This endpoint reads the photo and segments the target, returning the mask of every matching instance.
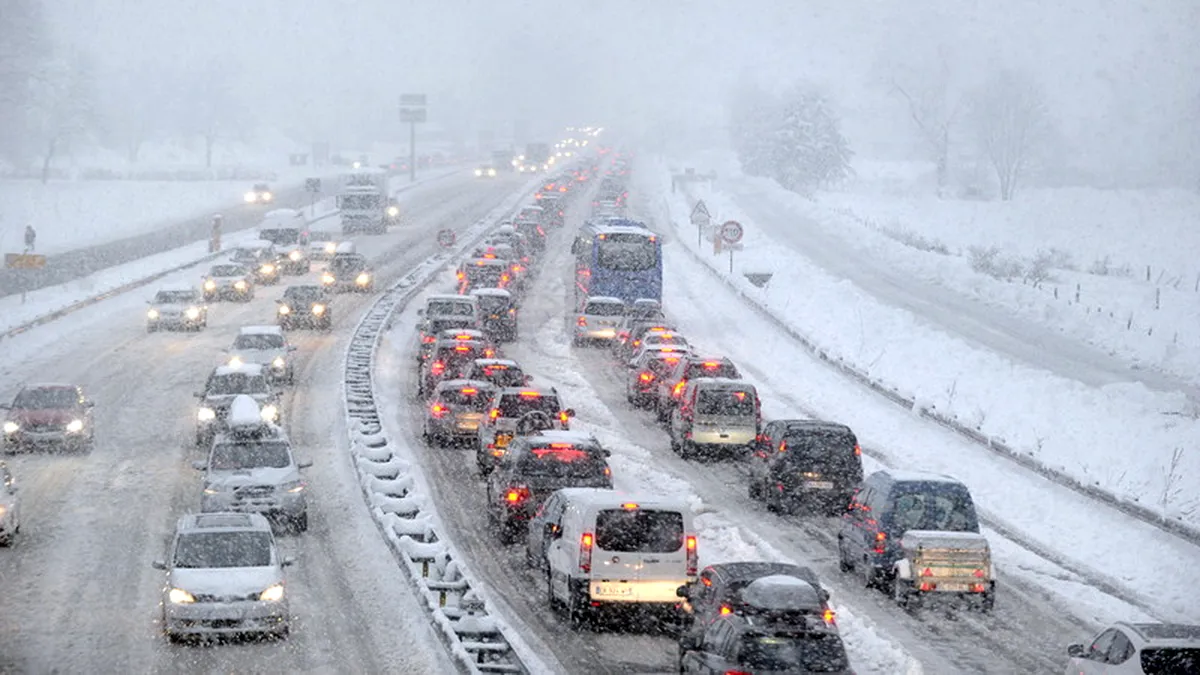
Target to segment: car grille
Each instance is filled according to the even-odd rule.
[[[227,595],[205,594],[194,594],[195,602],[214,603],[224,603],[246,601],[256,601],[259,597],[260,593],[251,593],[243,595]],[[233,623],[238,623],[234,619]]]
[[[24,429],[32,433],[60,432],[65,431],[66,425],[65,423],[40,423],[38,424],[30,424],[25,426]]]
[[[274,487],[270,486],[247,486],[235,488],[234,492],[235,496],[242,499],[260,499],[274,496]]]

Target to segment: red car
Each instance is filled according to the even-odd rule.
[[[10,405],[0,406],[8,411],[2,430],[4,451],[11,452],[19,449],[39,447],[56,447],[80,451],[91,451],[94,441],[93,402],[86,397],[79,386],[66,384],[36,384],[23,387]]]

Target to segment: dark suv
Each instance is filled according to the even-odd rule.
[[[812,420],[773,420],[764,426],[749,465],[749,491],[751,498],[763,501],[769,509],[790,513],[801,512],[816,512],[828,515],[840,515],[845,512],[851,497],[863,477],[861,452],[856,436],[849,427],[837,423]]]

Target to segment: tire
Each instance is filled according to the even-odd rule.
[[[993,613],[995,601],[995,588],[984,593],[979,605],[978,610],[981,613],[988,614]]]
[[[533,554],[530,548],[527,540],[525,547],[524,559],[526,567],[530,569],[536,569],[538,566],[537,558]]]
[[[546,575],[546,586],[547,600],[551,610],[552,614],[561,616],[565,614],[565,605],[556,599],[553,592],[553,587],[551,579],[551,571],[547,568]]]
[[[506,546],[513,545],[516,541],[516,529],[512,524],[497,520],[497,536],[500,543]]]
[[[919,600],[913,595],[911,591],[904,587],[902,580],[894,576],[889,587],[889,593],[896,604],[901,608],[907,611],[914,609],[919,604]]]

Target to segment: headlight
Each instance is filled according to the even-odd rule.
[[[261,266],[260,271],[265,274],[272,274],[275,270],[275,266],[269,263]]]
[[[301,260],[302,256],[301,252],[298,250],[294,250],[289,253],[289,259],[295,262]]]
[[[290,313],[290,308],[286,305],[281,305],[278,309],[279,314],[286,315]]]
[[[326,242],[324,246],[324,250],[326,254],[332,255],[336,252],[337,244],[334,242]]]
[[[213,484],[206,484],[203,489],[203,493],[209,495],[213,495],[218,494],[222,491],[219,485]]]
[[[210,291],[216,289],[216,282],[210,279],[204,283],[204,289]]]
[[[260,415],[263,420],[267,422],[275,422],[278,418],[279,412],[277,407],[273,404],[269,404],[262,407]]]
[[[67,432],[72,433],[78,433],[83,430],[83,424],[82,420],[74,419],[69,422],[66,427]]]
[[[195,320],[199,318],[200,314],[199,308],[194,307],[190,307],[186,310],[185,315],[189,320]]]
[[[263,194],[262,192],[261,199],[264,201],[271,201],[273,197],[272,193],[268,192],[264,192]]]
[[[232,356],[229,361],[228,364],[230,367],[237,368],[243,365],[243,359],[238,356]]]
[[[216,418],[215,412],[212,408],[204,407],[198,408],[197,416],[198,420],[202,422],[210,421]]]
[[[253,192],[249,192],[244,195],[244,200],[248,203],[252,203],[256,201],[257,195]]]
[[[333,284],[336,280],[332,274],[326,273],[321,276],[322,283],[327,284]]]
[[[6,421],[3,426],[3,431],[7,434],[11,434],[15,433],[19,431],[20,427],[17,423],[10,421]]]
[[[394,206],[389,206],[387,210],[388,216],[393,217],[398,216],[399,212],[398,207]]]
[[[262,592],[259,597],[260,602],[261,601],[275,602],[283,599],[284,595],[284,586],[281,584],[274,584]]]
[[[489,169],[487,173],[488,173],[488,175],[493,177],[497,174],[495,169]]]
[[[2,504],[0,504],[0,518],[2,518],[6,515],[8,510],[6,506]]]
[[[475,172],[474,172],[477,177],[483,175],[483,171],[480,169],[476,169]]]
[[[169,601],[174,604],[190,604],[195,602],[195,598],[191,593],[179,588],[171,588],[168,594]]]
[[[159,311],[156,309],[150,309],[147,313],[148,319],[153,320],[157,320],[160,315]]]
[[[241,291],[246,289],[248,284],[243,280],[237,280],[233,285],[235,289]]]
[[[325,312],[326,308],[324,304],[317,303],[312,306],[311,310],[314,315],[321,315]]]
[[[356,283],[360,285],[364,285],[368,284],[370,280],[370,276],[366,273],[360,273],[356,279]]]
[[[280,486],[280,489],[288,493],[294,494],[303,491],[307,485],[301,480],[290,482]]]
[[[273,367],[279,369],[283,368],[286,364],[285,359],[281,356],[273,359],[272,364]]]

